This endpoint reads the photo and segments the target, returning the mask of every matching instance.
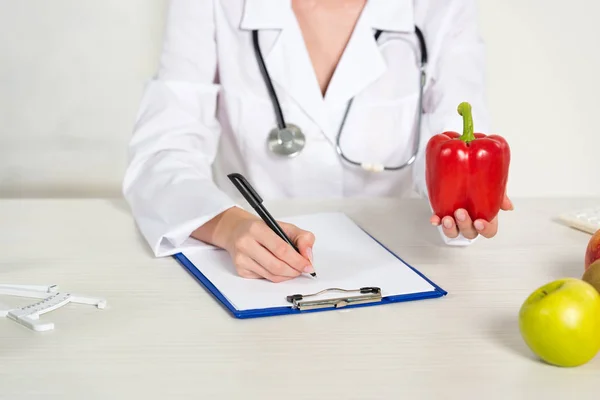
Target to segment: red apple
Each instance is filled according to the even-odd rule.
[[[585,270],[587,270],[594,261],[600,259],[600,229],[594,233],[589,241],[585,254]]]

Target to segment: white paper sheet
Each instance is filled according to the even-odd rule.
[[[343,213],[323,213],[280,219],[294,224],[315,234],[316,240],[313,251],[316,279],[308,275],[277,284],[261,279],[246,279],[238,276],[229,254],[222,250],[203,250],[183,253],[238,310],[260,309],[282,306],[290,306],[286,299],[287,295],[316,293],[327,288],[357,289],[362,287],[373,286],[381,288],[383,296],[429,292],[436,290],[431,284],[374,240]],[[344,294],[335,292],[326,297],[338,297]]]

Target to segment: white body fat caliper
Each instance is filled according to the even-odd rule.
[[[0,284],[0,295],[8,295],[40,299],[42,300],[23,307],[12,308],[0,303],[0,317],[6,317],[18,323],[35,331],[45,331],[54,329],[54,322],[39,321],[39,316],[61,307],[71,302],[85,304],[94,305],[98,308],[103,309],[107,305],[104,299],[95,298],[63,292],[59,292],[57,285],[44,286],[32,285],[14,285]]]

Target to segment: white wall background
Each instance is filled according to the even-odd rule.
[[[120,195],[121,178],[126,164],[126,147],[144,83],[155,72],[167,0],[0,0],[0,196],[79,196]],[[600,37],[600,4],[587,0],[560,1],[556,0],[479,0],[481,32],[488,45],[489,98],[495,129],[510,141],[513,157],[509,188],[511,196],[600,196],[600,55],[594,42]]]

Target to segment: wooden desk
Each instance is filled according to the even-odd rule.
[[[141,239],[122,200],[0,200],[0,283],[59,284],[62,289],[107,298],[109,307],[105,311],[82,305],[70,305],[45,316],[56,322],[56,330],[37,334],[8,320],[0,319],[0,397],[8,399],[36,398],[93,399],[385,399],[425,398],[480,399],[582,398],[597,398],[600,381],[600,357],[577,369],[562,369],[538,363],[525,346],[518,331],[517,316],[523,299],[538,286],[563,276],[582,276],[584,250],[590,236],[562,226],[551,219],[562,211],[598,203],[600,199],[582,200],[515,200],[516,211],[501,215],[500,233],[492,240],[481,240],[469,248],[444,247],[435,229],[428,225],[428,209],[418,201],[292,202],[285,207],[293,214],[326,210],[342,210],[449,293],[445,298],[360,309],[241,321],[232,318],[173,258],[154,259]],[[283,215],[283,204],[270,205],[277,216]]]

